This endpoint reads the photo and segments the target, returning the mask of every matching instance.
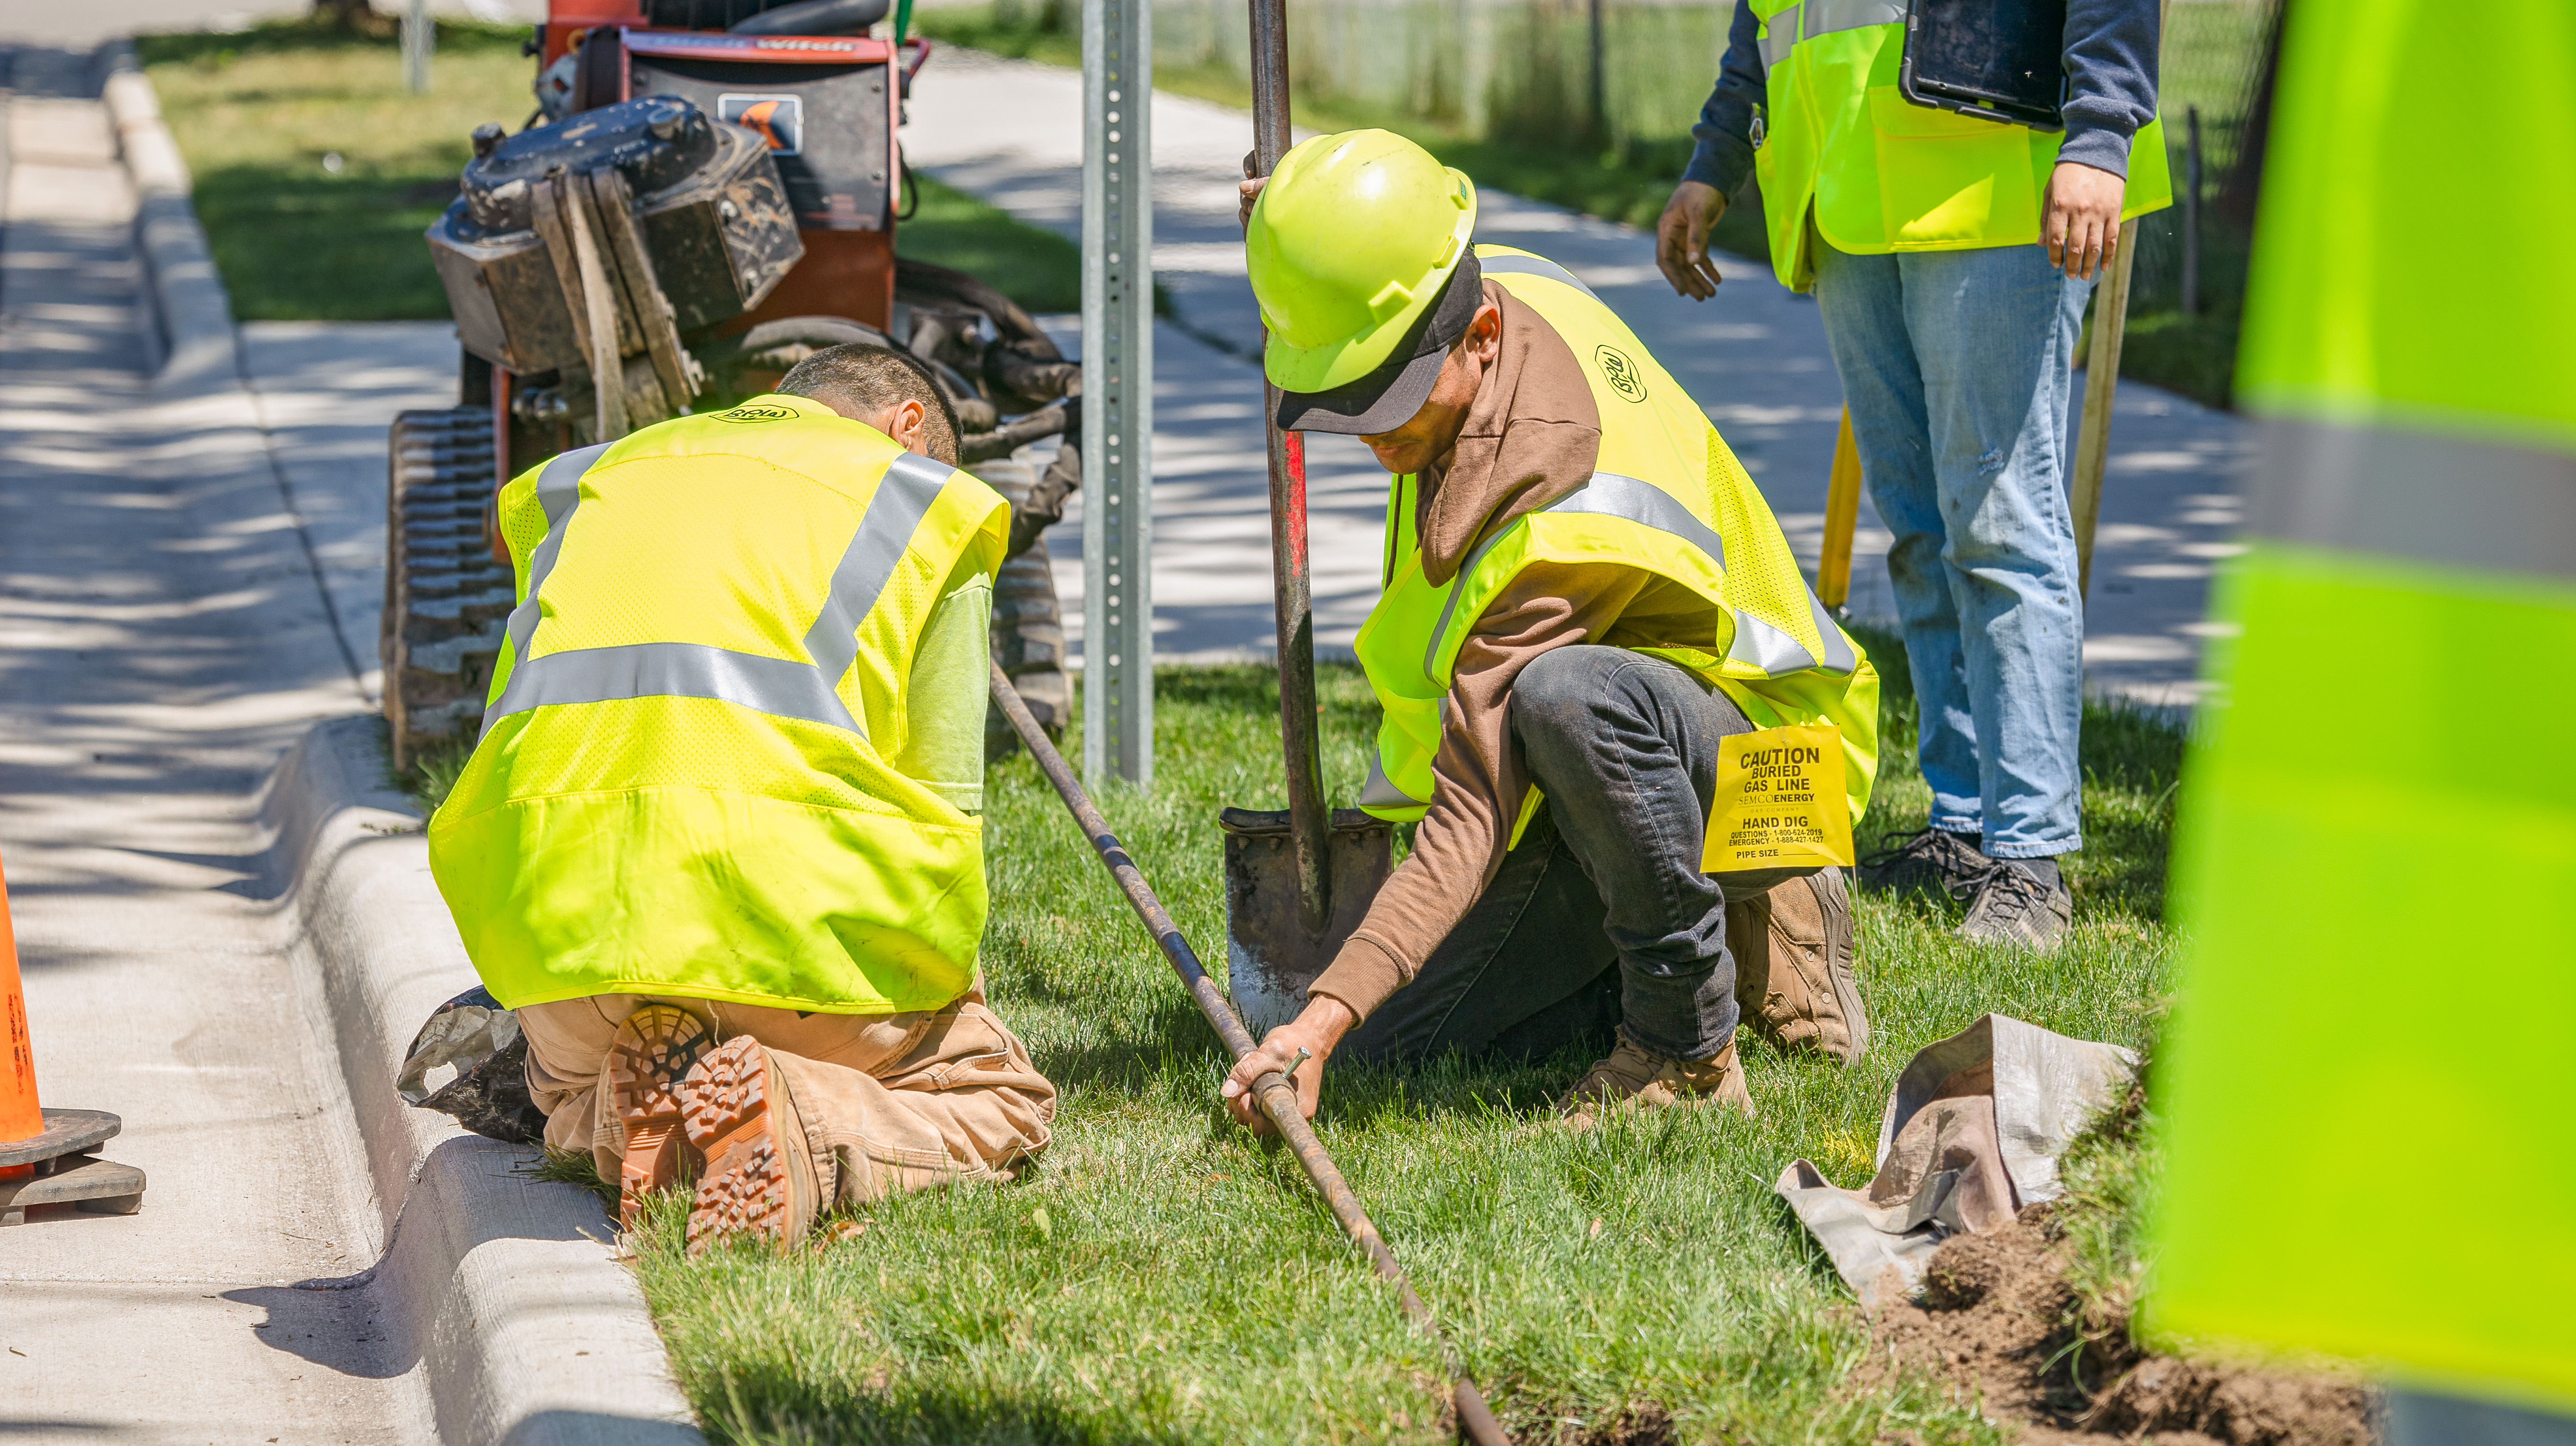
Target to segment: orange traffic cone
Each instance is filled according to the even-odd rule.
[[[5,875],[0,873],[0,1014],[5,1014],[7,1059],[0,1062],[0,1226],[21,1224],[30,1205],[75,1202],[82,1210],[129,1215],[139,1208],[146,1179],[140,1169],[97,1159],[94,1152],[121,1129],[121,1119],[105,1112],[40,1107],[28,1020],[7,900]]]

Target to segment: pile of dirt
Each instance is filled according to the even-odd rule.
[[[2161,1446],[2371,1446],[2370,1393],[2357,1379],[2287,1375],[2145,1352],[2130,1338],[2124,1321],[2090,1321],[2064,1275],[2065,1262],[2045,1205],[2036,1205],[1999,1232],[1954,1237],[1940,1248],[1926,1271],[1923,1305],[1890,1308],[1873,1321],[1875,1355],[1946,1377],[1968,1392],[1992,1419],[2022,1424],[2021,1440],[2039,1443],[2137,1442],[2150,1437]]]

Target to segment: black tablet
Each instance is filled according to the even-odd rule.
[[[2054,132],[2064,128],[2060,111],[2067,89],[2063,58],[2066,0],[1909,0],[1899,90],[1908,102],[1979,118]]]

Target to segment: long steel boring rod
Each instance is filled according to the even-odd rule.
[[[1322,783],[1314,669],[1306,477],[1302,438],[1277,426],[1280,389],[1265,382],[1265,422],[1273,551],[1280,710],[1290,822],[1291,851],[1299,893],[1299,918],[1310,938],[1320,943],[1330,925],[1329,820]],[[1255,176],[1268,177],[1291,144],[1285,0],[1249,0],[1255,139],[1252,161]]]
[[[991,669],[991,694],[1074,817],[1122,892],[1233,1057],[1239,1060],[1256,1049],[1252,1037],[1074,775],[998,665]],[[1479,1446],[1509,1446],[1509,1441],[1397,1260],[1303,1115],[1295,1086],[1276,1070],[1257,1076],[1252,1093],[1347,1234],[1366,1252],[1377,1275],[1393,1286],[1404,1314],[1438,1346],[1452,1374],[1454,1404],[1461,1434]]]

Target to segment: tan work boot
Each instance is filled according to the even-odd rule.
[[[684,1010],[668,1005],[649,1005],[628,1016],[611,1038],[606,1076],[610,1108],[623,1133],[620,1197],[621,1224],[632,1229],[644,1194],[676,1183],[683,1145],[682,1110],[677,1092],[684,1079],[714,1043],[710,1029]]]
[[[1857,945],[1848,890],[1840,870],[1828,867],[1811,876],[1782,883],[1760,898],[1727,905],[1727,943],[1736,963],[1736,994],[1745,1022],[1788,1054],[1820,1053],[1848,1066],[1866,1055],[1871,1030],[1856,979]]]
[[[1752,1118],[1756,1113],[1733,1042],[1711,1059],[1689,1062],[1646,1049],[1630,1041],[1623,1032],[1613,1053],[1596,1064],[1558,1104],[1562,1122],[1577,1130],[1590,1129],[1599,1115],[1616,1109],[1669,1107],[1715,1103],[1731,1107]]]
[[[696,1256],[720,1239],[744,1233],[765,1238],[782,1251],[799,1241],[820,1212],[811,1153],[785,1081],[764,1048],[750,1036],[742,1034],[707,1054],[681,1085],[679,1095],[688,1142],[706,1159],[686,1227],[687,1252]]]

